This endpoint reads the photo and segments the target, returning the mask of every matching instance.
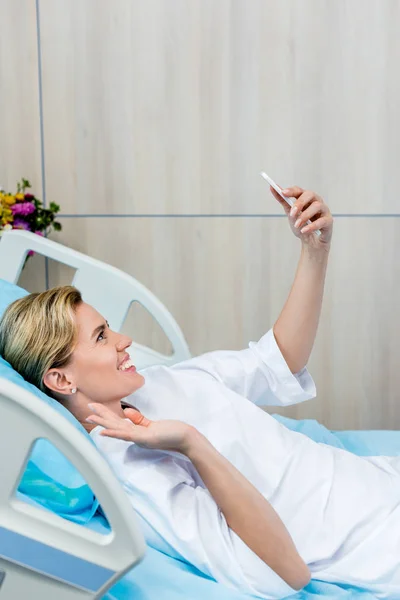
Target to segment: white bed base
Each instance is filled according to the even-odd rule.
[[[128,497],[107,463],[90,441],[56,411],[29,392],[0,377],[0,478],[0,600],[20,600],[30,598],[41,600],[100,599],[119,578],[141,560],[145,552],[145,543]],[[83,298],[105,316],[114,330],[121,328],[132,301],[137,301],[147,308],[160,325],[172,343],[173,351],[172,357],[163,355],[134,342],[131,354],[138,369],[153,364],[173,364],[191,356],[182,332],[171,315],[158,299],[138,281],[119,270],[52,241],[24,231],[5,232],[0,242],[0,278],[13,283],[17,282],[28,251],[31,250],[77,269],[72,284],[82,292]],[[112,533],[104,535],[63,519],[57,515],[20,501],[15,494],[33,445],[38,438],[48,439],[78,468],[98,499],[111,525]],[[80,560],[75,572],[81,576],[79,581],[66,578],[60,569],[49,572],[49,564],[61,565],[68,560]],[[40,566],[41,551],[52,555],[52,560]],[[17,546],[31,550],[22,558],[16,552]]]

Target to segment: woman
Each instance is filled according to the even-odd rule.
[[[317,194],[295,187],[283,192],[297,200],[291,211],[271,188],[272,193],[284,208],[295,236],[301,239],[301,255],[292,290],[277,322],[258,342],[241,351],[212,352],[171,367],[153,366],[138,374],[126,351],[132,340],[111,330],[94,308],[84,303],[77,289],[68,286],[26,296],[9,306],[0,324],[0,354],[29,381],[65,405],[86,428],[119,477],[134,506],[149,544],[168,554],[191,562],[202,572],[231,587],[266,598],[279,598],[292,594],[313,579],[357,585],[382,597],[400,598],[400,457],[359,457],[338,448],[315,442],[303,435],[289,430],[256,405],[290,405],[315,397],[315,388],[306,366],[313,345],[319,319],[333,223],[328,207]],[[323,233],[318,238],[313,232],[318,228]],[[122,400],[134,408],[123,409]]]

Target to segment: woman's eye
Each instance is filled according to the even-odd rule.
[[[101,339],[105,339],[106,335],[105,337],[105,331],[103,331],[105,330],[101,331],[97,339],[97,341],[100,341]]]

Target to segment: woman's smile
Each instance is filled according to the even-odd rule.
[[[134,373],[136,372],[136,368],[131,359],[128,355],[123,361],[118,368],[119,371],[123,372]]]

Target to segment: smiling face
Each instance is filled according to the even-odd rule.
[[[47,386],[57,393],[70,393],[70,388],[77,388],[80,397],[95,402],[106,404],[126,397],[144,385],[144,377],[137,372],[130,359],[127,349],[132,343],[130,338],[122,334],[112,331],[102,316],[91,306],[83,302],[76,307],[74,318],[77,328],[77,340],[70,360],[67,366],[60,369],[50,369],[44,378]]]

